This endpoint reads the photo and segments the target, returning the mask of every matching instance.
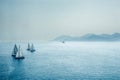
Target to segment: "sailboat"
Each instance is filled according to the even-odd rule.
[[[26,57],[24,57],[20,47],[20,45],[16,54],[15,59],[24,59]]]
[[[30,48],[30,44],[28,42],[28,47],[27,49],[29,52]]]
[[[35,52],[35,49],[33,44],[32,43],[30,51],[33,52]]]
[[[65,43],[65,41],[62,41],[62,43]]]
[[[17,45],[15,43],[14,48],[12,54],[13,57],[15,57],[18,51]]]

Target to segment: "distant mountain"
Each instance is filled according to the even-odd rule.
[[[112,34],[111,35],[109,34],[103,34],[99,35],[93,34],[88,34],[78,37],[69,36],[65,35],[55,38],[54,41],[120,41],[120,33],[116,33]]]

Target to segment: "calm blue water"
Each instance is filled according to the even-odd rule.
[[[16,60],[11,57],[12,50],[15,43],[0,43],[0,80],[120,80],[120,42],[66,42],[65,44],[57,42],[51,42],[49,43],[34,43],[35,47],[37,51],[33,53],[30,53],[30,52],[26,50],[27,46],[27,43],[17,43],[18,45],[20,44],[22,48],[25,58],[24,60]]]

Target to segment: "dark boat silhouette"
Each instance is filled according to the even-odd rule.
[[[30,50],[31,52],[35,52],[35,49],[33,44],[32,43]]]
[[[62,41],[62,43],[65,43],[65,41]]]
[[[30,51],[31,48],[29,43],[28,42],[28,46],[27,50]]]
[[[18,51],[17,45],[15,43],[14,48],[12,54],[13,57],[15,57]]]

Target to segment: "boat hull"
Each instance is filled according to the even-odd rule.
[[[30,50],[31,52],[35,52],[35,50]]]
[[[17,55],[12,55],[10,56],[15,57]]]
[[[15,59],[24,59],[26,57],[15,57]]]
[[[30,51],[30,49],[26,49],[29,51]]]

